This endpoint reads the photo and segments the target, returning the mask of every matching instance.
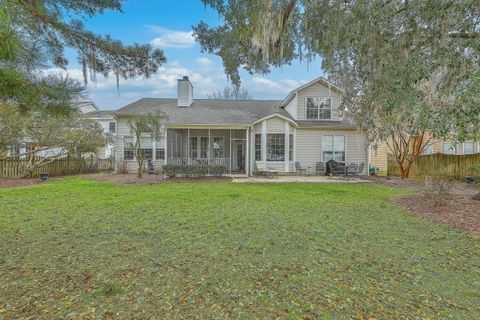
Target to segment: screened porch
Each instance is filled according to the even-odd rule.
[[[246,129],[175,129],[169,128],[167,131],[167,164],[190,165],[224,165],[228,173],[246,173],[246,154],[247,150]]]

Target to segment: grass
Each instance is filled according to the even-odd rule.
[[[365,318],[429,318],[480,319],[480,240],[464,233],[407,213],[394,206],[388,198],[408,192],[370,185],[324,184],[274,184],[188,183],[145,185],[118,185],[74,178],[47,184],[22,188],[0,189],[0,318],[15,319],[30,316],[34,318],[112,318],[116,319],[207,318],[249,319],[254,318],[314,319]]]

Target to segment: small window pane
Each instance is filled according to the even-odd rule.
[[[165,149],[163,148],[157,148],[156,151],[156,160],[165,160]]]
[[[109,130],[111,133],[115,133],[115,122],[109,122]]]
[[[255,134],[255,159],[256,161],[260,161],[262,160],[261,149],[261,134]]]
[[[289,137],[289,160],[292,161],[293,161],[293,155],[294,147],[293,134],[290,134]]]

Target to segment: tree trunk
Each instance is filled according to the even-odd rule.
[[[138,178],[142,178],[143,162],[143,160],[139,160],[138,162],[137,177]]]
[[[413,165],[413,161],[411,161],[409,160],[407,165],[405,168],[404,164],[399,161],[397,161],[398,164],[400,169],[401,177],[402,179],[409,178],[410,173],[412,165]]]

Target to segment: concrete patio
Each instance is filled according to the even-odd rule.
[[[245,175],[232,175],[233,180],[231,181],[234,183],[371,183],[372,181],[362,179],[358,178],[347,178],[336,176],[331,177],[327,176],[296,176],[284,175],[269,177],[262,177],[258,176],[254,177],[248,177]]]

